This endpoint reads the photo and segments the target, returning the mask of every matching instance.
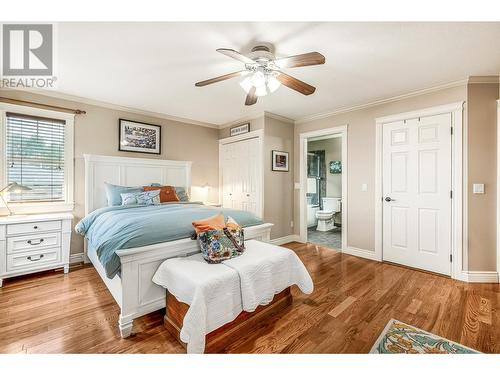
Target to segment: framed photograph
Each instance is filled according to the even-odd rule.
[[[342,162],[340,161],[330,161],[329,166],[329,170],[331,174],[341,174],[342,172]]]
[[[250,123],[247,123],[240,125],[230,128],[230,136],[235,136],[246,133],[250,132]]]
[[[289,170],[289,153],[287,152],[273,150],[272,153],[272,171],[277,171],[288,172]]]
[[[119,151],[124,151],[145,153],[154,154],[161,154],[161,126],[123,119],[119,119]]]

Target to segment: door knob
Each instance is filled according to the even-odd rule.
[[[249,195],[251,194],[246,194],[247,197],[251,196]]]
[[[385,200],[387,202],[395,201],[395,199],[393,199],[390,197],[386,197]]]

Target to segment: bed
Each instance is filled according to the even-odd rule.
[[[115,253],[119,258],[121,270],[110,279],[105,268],[98,258],[96,250],[85,240],[85,260],[92,263],[120,308],[120,315],[118,324],[121,336],[125,338],[131,335],[134,319],[165,307],[165,290],[152,282],[152,278],[159,265],[168,258],[186,256],[199,252],[198,243],[188,238],[184,238],[150,245],[117,250]],[[117,185],[132,186],[149,185],[155,181],[163,185],[183,186],[189,193],[191,185],[191,162],[154,159],[117,157],[94,155],[84,155],[85,163],[85,211],[86,215],[107,205],[104,187],[105,182]],[[245,238],[260,240],[266,242],[270,240],[271,223],[263,223],[245,228]]]

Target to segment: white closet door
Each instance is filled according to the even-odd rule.
[[[260,174],[262,170],[259,153],[260,151],[258,138],[250,139],[223,145],[221,148],[221,162],[223,206],[252,212],[260,216],[260,201],[261,197],[260,184]]]
[[[383,259],[389,261],[448,275],[451,271],[450,261],[451,245],[451,114],[438,115],[385,124],[383,130]]]

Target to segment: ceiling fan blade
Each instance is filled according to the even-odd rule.
[[[255,104],[257,101],[256,88],[254,87],[252,87],[248,93],[245,101],[245,105],[249,106]]]
[[[195,83],[195,86],[200,87],[215,83],[229,79],[239,76],[241,76],[248,72],[247,70],[244,70],[240,71],[227,74],[221,76],[206,80]]]
[[[253,64],[256,62],[255,61],[237,51],[230,49],[219,48],[216,51],[221,53],[227,56],[240,61],[246,64]]]
[[[310,95],[315,92],[316,88],[306,83],[286,74],[281,71],[275,78],[284,85],[304,95]]]
[[[321,54],[317,52],[308,53],[287,57],[275,60],[274,63],[281,68],[291,68],[307,66],[325,64],[325,57]]]

